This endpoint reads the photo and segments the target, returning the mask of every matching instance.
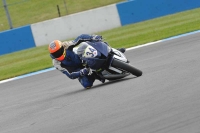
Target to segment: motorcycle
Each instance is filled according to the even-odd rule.
[[[78,47],[76,52],[82,60],[84,64],[92,70],[92,72],[94,72],[102,78],[109,80],[114,80],[123,78],[131,74],[136,76],[138,77],[142,75],[142,71],[132,66],[126,57],[123,53],[114,48],[110,47],[108,43],[101,41],[86,41],[88,42],[83,42],[79,44],[79,47]]]

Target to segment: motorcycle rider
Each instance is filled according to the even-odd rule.
[[[78,55],[73,52],[73,48],[78,45],[82,42],[89,41],[102,41],[102,36],[98,35],[93,35],[83,34],[79,36],[75,39],[76,40],[62,42],[58,40],[55,40],[50,43],[48,48],[50,53],[50,57],[52,58],[53,64],[56,69],[60,71],[71,79],[75,79],[77,78],[84,88],[88,88],[92,87],[95,80],[96,79],[100,80],[103,84],[105,81],[106,80],[99,77],[99,76],[94,73],[93,74],[89,68],[85,68],[82,64],[82,62]],[[125,51],[124,47],[120,49],[120,51],[124,53]]]

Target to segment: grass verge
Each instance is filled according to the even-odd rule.
[[[103,36],[108,43],[113,47],[117,48],[122,47],[126,47],[126,48],[158,40],[185,33],[193,31],[200,29],[200,8],[196,9],[171,15],[142,22],[121,27],[113,29],[108,31],[97,33]],[[43,46],[21,51],[6,55],[0,56],[0,80],[1,80],[32,72],[47,68],[52,67],[52,63],[47,49],[47,45]]]
[[[60,15],[63,16],[91,9],[104,6],[111,4],[120,2],[125,0],[7,0],[7,4],[13,27],[17,27],[39,22],[50,19],[59,17],[57,6],[58,6],[60,11]],[[10,28],[7,19],[5,11],[3,6],[3,2],[0,2],[0,31],[7,30]]]

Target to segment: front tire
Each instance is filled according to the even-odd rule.
[[[118,60],[114,58],[111,65],[114,67],[124,70],[131,73],[132,74],[138,77],[142,75],[142,71],[136,68],[131,65]]]

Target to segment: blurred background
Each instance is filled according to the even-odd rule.
[[[55,18],[87,10],[107,5],[123,1],[125,0],[2,0],[2,2],[0,2],[0,31],[2,31],[22,26],[39,22],[46,20]]]

